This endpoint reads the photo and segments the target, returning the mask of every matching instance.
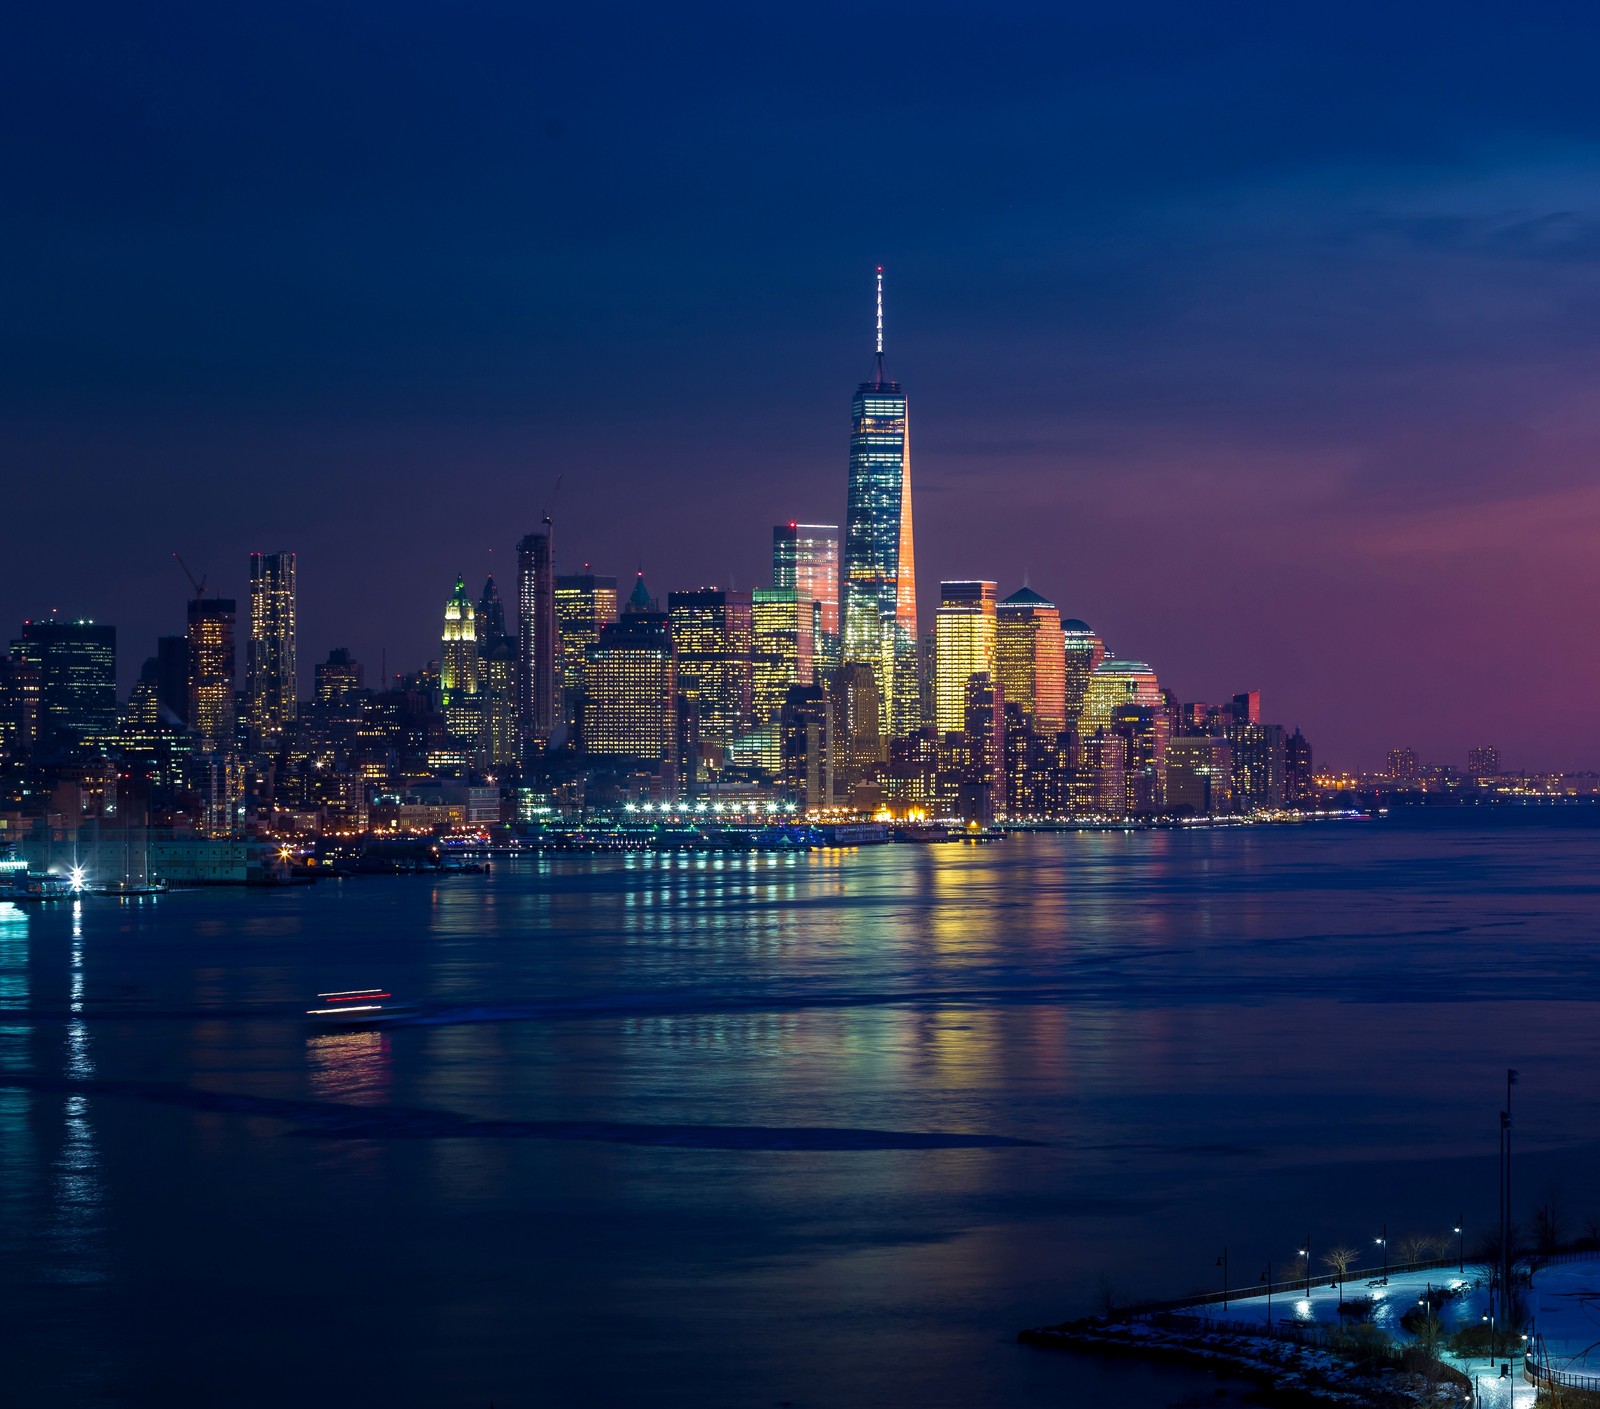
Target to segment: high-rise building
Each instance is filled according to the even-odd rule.
[[[496,772],[515,768],[521,758],[517,688],[517,648],[508,631],[504,607],[491,574],[487,579],[477,607],[477,645],[481,720],[479,742],[475,760],[480,768]]]
[[[1165,805],[1169,812],[1201,816],[1226,814],[1232,810],[1232,770],[1231,747],[1224,737],[1211,735],[1186,735],[1171,739],[1166,748]]]
[[[40,703],[40,676],[38,666],[21,652],[21,642],[12,642],[11,654],[0,656],[0,759],[20,761],[32,753],[38,738]]]
[[[1165,756],[1168,743],[1168,714],[1162,707],[1125,701],[1113,707],[1109,730],[1125,740],[1125,785],[1127,790],[1126,811],[1133,815],[1149,815],[1161,811],[1164,793]]]
[[[1081,770],[1086,784],[1074,809],[1109,818],[1120,818],[1127,814],[1126,768],[1127,764],[1127,740],[1105,728],[1083,737],[1081,744]]]
[[[752,716],[759,726],[778,718],[792,685],[812,685],[815,672],[814,599],[808,600],[794,587],[756,588],[752,594]]]
[[[1043,738],[1052,738],[1066,727],[1065,702],[1065,650],[1059,608],[1026,586],[1000,602],[996,609],[995,671],[1007,704],[1018,706],[1035,733]]]
[[[1064,657],[1064,714],[1068,727],[1077,726],[1091,676],[1105,659],[1105,649],[1101,638],[1083,621],[1073,618],[1062,622]]]
[[[1285,800],[1286,743],[1283,725],[1235,722],[1225,733],[1232,750],[1232,782],[1235,804],[1240,810],[1273,809],[1282,808]]]
[[[1130,704],[1160,709],[1164,702],[1155,672],[1147,663],[1131,660],[1106,659],[1091,673],[1078,721],[1079,732],[1085,737],[1111,726],[1113,713],[1119,705]]]
[[[251,731],[261,743],[276,744],[297,715],[296,620],[296,555],[292,552],[250,554],[250,618],[247,651],[246,699]]]
[[[318,705],[335,710],[343,709],[364,690],[364,669],[353,657],[349,649],[341,647],[330,651],[327,661],[315,666],[315,698]]]
[[[1232,722],[1239,724],[1261,724],[1260,699],[1259,689],[1235,694],[1231,699],[1231,712]]]
[[[116,628],[88,622],[26,621],[20,639],[12,643],[12,655],[21,662],[18,685],[21,691],[17,715],[24,729],[31,714],[35,738],[34,747],[48,754],[65,754],[96,748],[117,731]]]
[[[940,601],[935,620],[935,725],[940,736],[964,730],[969,678],[977,674],[993,674],[995,670],[997,584],[989,580],[942,581]]]
[[[588,647],[598,641],[601,629],[618,619],[618,586],[616,577],[596,575],[586,569],[582,574],[557,576],[554,587],[554,612],[558,642],[559,673],[564,717],[569,727],[577,725],[584,691],[584,675]]]
[[[1490,744],[1468,750],[1468,772],[1471,777],[1481,779],[1498,777],[1501,765],[1498,748]]]
[[[791,588],[798,592],[801,601],[818,603],[818,620],[814,623],[816,667],[827,672],[839,664],[840,626],[839,531],[837,525],[788,523],[773,528],[773,586],[780,589]]]
[[[442,708],[447,711],[466,697],[476,695],[479,689],[479,662],[477,640],[476,609],[465,588],[463,579],[459,574],[454,589],[446,603],[441,641],[440,672],[440,698]]]
[[[236,653],[235,646],[236,603],[233,599],[195,597],[188,602],[188,725],[207,748],[227,750],[234,745]]]
[[[780,716],[784,784],[795,802],[805,809],[822,809],[832,804],[834,787],[832,706],[829,690],[822,684],[794,685],[787,692]]]
[[[665,613],[629,612],[601,629],[598,640],[588,648],[585,672],[584,746],[590,756],[621,759],[667,768],[676,764],[678,686],[673,642]]]
[[[963,731],[968,774],[961,789],[961,814],[965,819],[987,825],[1005,814],[1007,795],[1005,761],[1006,757],[1005,706],[1003,689],[987,671],[970,675],[965,684]]]
[[[1317,798],[1311,745],[1297,726],[1285,742],[1285,801],[1288,806],[1298,808],[1309,807]]]
[[[709,588],[668,593],[668,615],[676,661],[678,686],[686,701],[697,710],[700,743],[726,748],[747,729],[752,712],[752,594],[748,591]]]
[[[1420,775],[1421,764],[1415,749],[1408,747],[1390,749],[1387,760],[1387,775],[1392,782],[1416,781]]]
[[[842,797],[856,784],[870,777],[885,762],[886,750],[882,732],[882,712],[877,672],[868,663],[846,661],[829,681],[834,746],[832,755],[836,798]]]
[[[908,405],[899,383],[888,380],[884,366],[882,270],[877,281],[877,336],[873,379],[859,385],[854,398],[842,584],[842,659],[872,665],[879,679],[883,732],[897,737],[918,728],[920,696],[916,676],[917,636]]]
[[[518,544],[518,634],[520,722],[525,742],[542,747],[548,743],[558,724],[557,670],[557,642],[554,601],[553,524],[548,514],[543,520],[541,530],[524,536]]]
[[[159,636],[157,643],[158,674],[157,678],[158,696],[168,722],[187,726],[189,719],[189,688],[190,666],[188,636]]]

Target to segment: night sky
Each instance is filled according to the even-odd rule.
[[[554,498],[558,570],[645,571],[652,589],[765,582],[773,522],[842,518],[851,391],[871,368],[872,269],[886,266],[889,368],[911,395],[916,556],[925,625],[942,577],[1025,578],[1189,700],[1260,687],[1267,717],[1304,728],[1326,762],[1371,767],[1395,743],[1448,763],[1494,741],[1510,766],[1598,766],[1596,616],[1600,609],[1600,88],[1593,79],[1600,27],[1590,7],[979,6],[738,7],[324,4],[30,7],[10,13],[0,60],[0,453],[3,470],[0,631],[53,609],[116,623],[124,680],[182,618],[187,588],[171,550],[242,600],[251,548],[300,552],[302,690],[331,645],[404,669],[431,658],[453,576],[514,578],[513,542]]]

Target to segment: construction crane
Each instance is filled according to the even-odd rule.
[[[203,577],[198,579],[179,554],[175,551],[171,554],[183,571],[194,589],[195,601],[200,601],[203,597],[207,578]]]

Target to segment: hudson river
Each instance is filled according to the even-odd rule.
[[[1235,1283],[1340,1241],[1375,1253],[1377,1237],[1492,1222],[1504,1067],[1517,1067],[1518,1206],[1562,1184],[1573,1227],[1600,1213],[1600,810],[1232,830],[1018,837],[990,847],[888,847],[781,857],[636,855],[502,863],[490,877],[365,878],[292,890],[178,892],[141,905],[98,899],[31,913],[0,907],[0,1386],[15,1405],[870,1405],[1164,1405],[1211,1389],[1194,1374],[1019,1349],[1014,1332],[1121,1298],[1217,1286],[1224,1245]],[[423,1006],[424,1021],[386,1032],[316,1035],[299,1016],[317,992],[379,984]]]

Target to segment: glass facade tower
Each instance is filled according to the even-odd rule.
[[[775,525],[773,532],[773,587],[779,589],[795,589],[801,601],[816,602],[819,608],[814,627],[817,668],[830,671],[839,664],[840,643],[839,532],[837,525],[798,524]]]
[[[883,731],[896,737],[911,732],[920,724],[920,698],[917,675],[917,622],[907,400],[899,383],[888,380],[884,365],[882,321],[882,270],[878,271],[877,345],[874,378],[859,385],[853,403],[842,590],[842,659],[872,665],[879,681]]]
[[[264,743],[276,743],[297,716],[296,612],[296,560],[294,552],[254,553],[250,555],[250,618],[247,651],[246,693],[252,733]]]

